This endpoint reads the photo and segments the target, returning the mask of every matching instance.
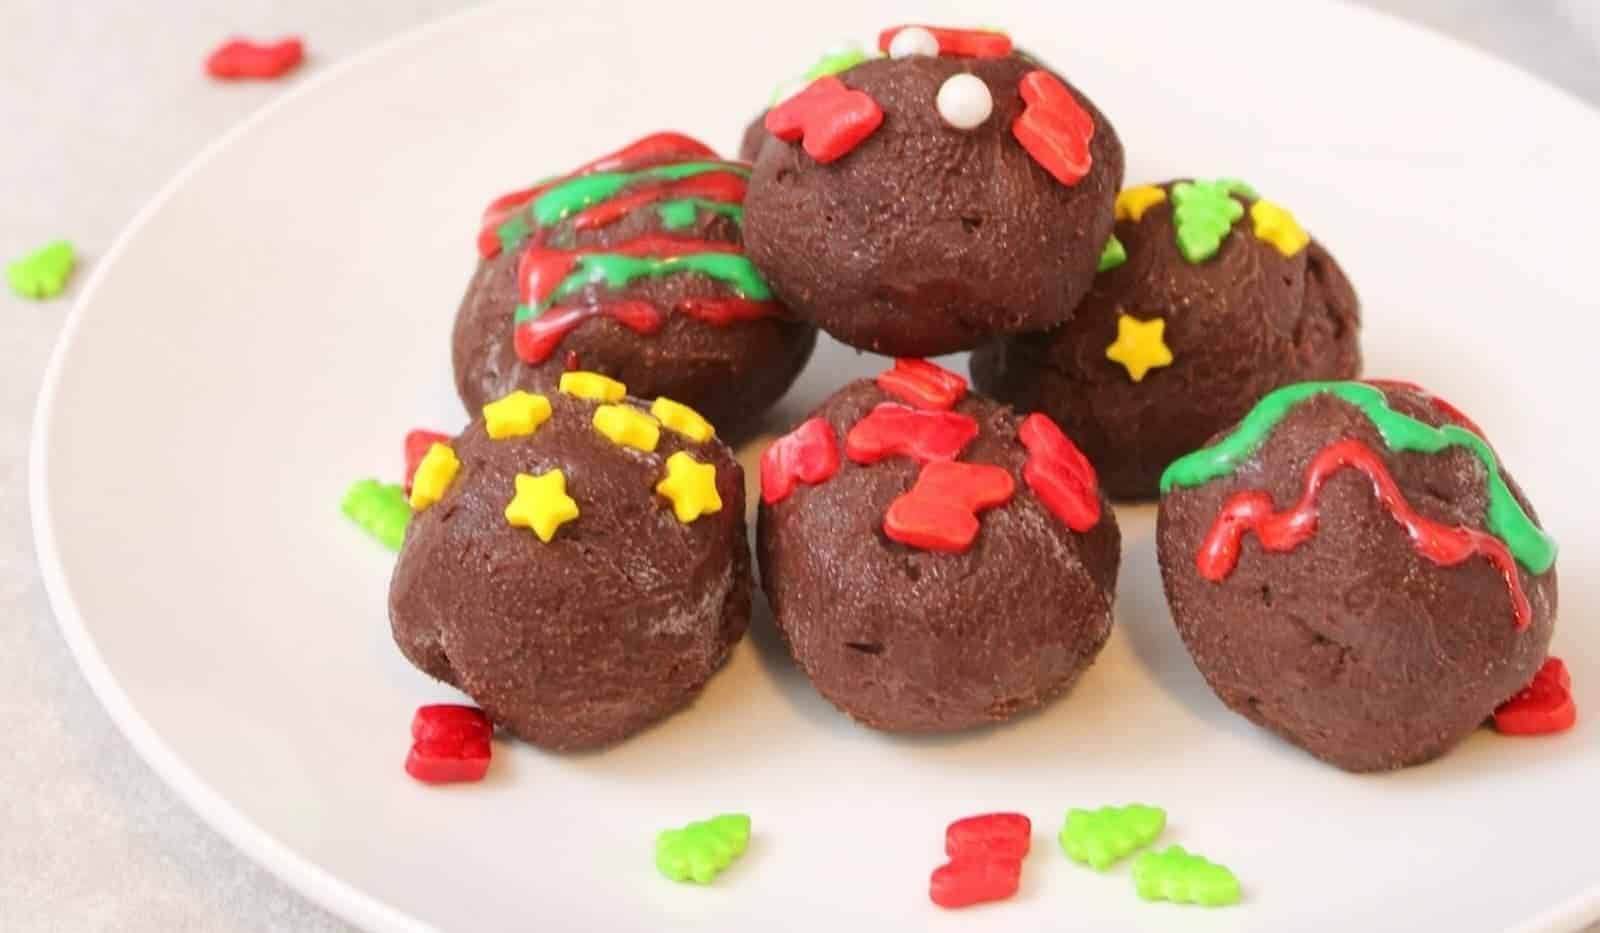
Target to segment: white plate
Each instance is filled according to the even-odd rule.
[[[41,560],[64,632],[108,710],[159,773],[228,837],[316,900],[376,929],[852,929],[1563,930],[1598,916],[1600,637],[1591,630],[1600,524],[1594,489],[1595,218],[1600,118],[1558,92],[1475,54],[1356,8],[1259,0],[1170,5],[1064,3],[1007,12],[934,0],[878,16],[847,0],[812,0],[783,18],[731,0],[711,9],[650,2],[484,9],[419,32],[309,84],[202,155],[143,213],[97,271],[63,336],[40,399],[31,497]],[[472,265],[476,214],[489,197],[658,127],[683,128],[729,147],[771,86],[833,41],[903,19],[1006,23],[1021,43],[1067,71],[1113,116],[1131,155],[1131,182],[1187,173],[1241,175],[1291,207],[1338,253],[1365,298],[1370,371],[1427,382],[1483,422],[1564,546],[1558,651],[1572,663],[1587,720],[1563,738],[1514,741],[1484,731],[1441,763],[1386,777],[1352,777],[1319,764],[1225,712],[1189,665],[1160,598],[1149,509],[1121,512],[1127,547],[1116,636],[1072,697],[1006,728],[935,740],[893,739],[854,727],[813,694],[758,625],[693,709],[606,753],[561,758],[502,742],[485,784],[432,790],[401,774],[412,708],[451,693],[410,669],[390,643],[383,602],[391,557],[339,517],[338,498],[354,477],[396,474],[399,436],[412,425],[459,425],[446,354],[450,318]],[[1246,905],[1216,913],[1138,902],[1124,869],[1103,877],[1068,864],[1051,838],[1066,807],[1135,800],[1167,806],[1174,839],[1232,865],[1246,884]],[[1038,835],[1018,899],[955,915],[933,909],[925,892],[948,819],[1002,807],[1032,814]],[[650,850],[657,829],[732,808],[753,813],[756,835],[749,855],[710,890],[673,885],[655,875]],[[881,365],[827,345],[779,413],[792,419],[846,378]]]

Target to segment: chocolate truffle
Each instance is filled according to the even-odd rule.
[[[997,33],[908,27],[886,31],[879,44],[886,51],[902,34],[923,35],[923,42],[902,43],[896,57],[874,59],[817,80],[769,110],[763,123],[769,134],[755,158],[747,202],[746,247],[780,298],[795,313],[856,348],[900,356],[924,356],[970,349],[999,334],[1042,329],[1065,322],[1090,286],[1112,223],[1112,204],[1123,174],[1123,152],[1115,130],[1088,99],[1039,63],[1012,50],[1009,38]]]
[[[449,445],[436,444],[418,467],[412,490],[414,517],[393,575],[389,601],[394,640],[413,665],[469,694],[495,722],[525,741],[558,751],[591,748],[629,737],[691,701],[747,629],[752,603],[742,467],[693,410],[659,399],[653,406],[624,396],[622,385],[590,372],[564,375],[560,391],[537,394],[519,390],[492,404]]]
[[[1063,425],[1095,463],[1110,495],[1120,499],[1152,499],[1164,466],[1244,414],[1265,392],[1295,381],[1350,378],[1360,373],[1359,308],[1356,294],[1333,258],[1299,228],[1290,214],[1236,181],[1137,186],[1118,195],[1115,238],[1108,242],[1094,286],[1069,323],[1049,332],[1007,337],[973,354],[970,369],[979,388],[1025,411],[1043,411]]]
[[[1229,708],[1340,768],[1376,772],[1423,763],[1447,752],[1532,679],[1546,657],[1557,607],[1555,545],[1540,528],[1528,502],[1473,423],[1444,401],[1405,383],[1300,383],[1269,394],[1239,425],[1172,465],[1163,478],[1157,544],[1166,594],[1180,634],[1206,681]]]
[[[903,360],[876,380],[851,383],[822,404],[807,421],[763,452],[757,548],[763,587],[789,651],[823,696],[865,725],[892,732],[945,732],[1002,721],[1063,694],[1093,661],[1110,632],[1121,541],[1115,517],[1099,492],[1091,466],[1052,422],[1038,414],[1021,420],[1008,408],[968,393],[963,379],[925,362]]]
[[[704,145],[679,134],[663,133],[644,138],[562,177],[498,198],[486,210],[478,243],[481,260],[456,317],[452,347],[457,391],[470,412],[516,388],[548,390],[566,369],[582,368],[618,378],[644,397],[665,396],[696,408],[734,437],[743,432],[787,390],[813,351],[816,329],[793,319],[772,296],[764,278],[741,252],[742,207],[748,167],[720,160]]]

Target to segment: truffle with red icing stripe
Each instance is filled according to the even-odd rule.
[[[748,166],[722,160],[703,144],[675,133],[660,133],[641,139],[563,176],[499,197],[486,209],[476,242],[481,260],[457,314],[452,343],[457,391],[470,412],[516,388],[547,389],[569,368],[597,371],[620,380],[644,397],[665,396],[699,409],[728,436],[743,435],[787,390],[813,351],[816,329],[793,318],[772,294],[763,276],[743,254],[741,229]]]
[[[1425,763],[1449,751],[1533,680],[1547,656],[1557,609],[1556,550],[1522,493],[1473,423],[1450,405],[1416,387],[1399,383],[1301,383],[1269,394],[1243,421],[1172,465],[1164,476],[1157,535],[1160,566],[1173,618],[1199,671],[1227,707],[1337,767],[1364,773]]]
[[[1009,408],[970,393],[959,376],[921,361],[902,360],[878,378],[849,384],[763,453],[757,549],[762,582],[779,629],[795,660],[825,698],[865,725],[891,732],[947,732],[1005,720],[1063,694],[1091,664],[1110,632],[1121,537],[1089,464],[1065,435],[1043,416],[1018,417]]]
[[[1112,223],[1113,200],[1123,176],[1124,153],[1112,124],[1085,96],[995,32],[914,26],[884,30],[879,48],[888,54],[821,77],[772,106],[743,139],[743,150],[754,159],[747,206],[746,246],[781,300],[794,312],[847,344],[878,353],[918,357],[974,348],[998,335],[1045,329],[1064,323],[1090,286]]]

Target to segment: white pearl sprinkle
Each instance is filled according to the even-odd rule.
[[[937,93],[936,104],[939,113],[946,123],[958,129],[967,130],[976,128],[988,119],[993,109],[993,100],[990,90],[983,80],[971,74],[962,73],[951,76],[942,85]]]
[[[931,32],[924,28],[912,26],[899,30],[891,41],[888,50],[890,57],[896,59],[914,56],[937,56],[939,52],[938,41]]]

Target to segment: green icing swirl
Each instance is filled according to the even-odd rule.
[[[742,225],[743,209],[741,205],[724,203],[702,198],[686,198],[663,201],[657,208],[663,227],[670,230],[681,229],[693,225],[698,211],[705,211],[722,215],[731,219],[737,224]]]
[[[1534,523],[1512,494],[1501,474],[1495,453],[1477,434],[1452,423],[1438,428],[1391,409],[1382,390],[1359,382],[1309,382],[1283,387],[1265,396],[1229,435],[1215,445],[1190,453],[1171,464],[1163,473],[1159,487],[1164,495],[1175,486],[1194,487],[1231,473],[1259,450],[1266,438],[1297,404],[1318,395],[1332,395],[1356,407],[1369,419],[1392,451],[1437,453],[1454,446],[1468,449],[1483,465],[1488,475],[1487,527],[1532,574],[1539,575],[1551,569],[1558,551],[1555,541]]]
[[[653,179],[675,180],[712,172],[729,172],[748,177],[749,170],[733,163],[700,161],[675,163],[629,172],[601,172],[578,176],[551,188],[537,197],[532,204],[532,218],[541,227],[556,224],[571,214],[610,198],[625,187],[640,180]]]

